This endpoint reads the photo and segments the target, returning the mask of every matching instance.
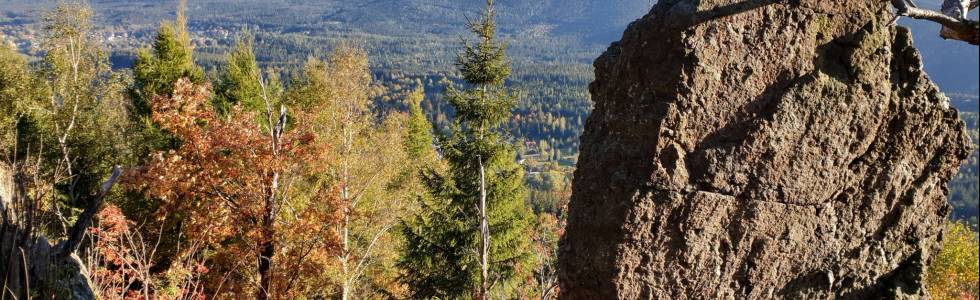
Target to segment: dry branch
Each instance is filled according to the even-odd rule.
[[[951,39],[960,40],[975,45],[980,44],[980,23],[975,20],[970,20],[966,18],[966,12],[977,7],[978,1],[974,0],[967,4],[966,0],[945,0],[943,6],[946,13],[920,8],[910,4],[907,0],[889,0],[896,9],[897,16],[905,16],[916,19],[931,21],[942,25],[943,29],[940,36],[946,39]]]
[[[79,217],[72,227],[69,232],[68,240],[63,245],[59,253],[61,257],[66,257],[75,252],[80,245],[86,229],[91,225],[94,217],[102,207],[104,199],[121,175],[121,167],[115,166],[109,179],[101,185],[101,189],[89,199],[89,205]]]

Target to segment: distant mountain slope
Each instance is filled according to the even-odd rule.
[[[478,16],[486,0],[370,0],[358,1],[336,0],[271,0],[267,1],[247,0],[199,0],[189,2],[189,17],[200,20],[233,15],[242,17],[247,16],[255,21],[274,23],[312,23],[322,21],[333,21],[342,22],[351,27],[371,32],[388,24],[399,24],[400,33],[409,34],[449,28],[454,31],[469,18]],[[627,23],[644,14],[652,5],[651,0],[496,0],[496,5],[501,27],[508,30],[541,24],[555,25],[570,34],[574,30],[617,29],[621,32]],[[91,0],[92,4],[101,19],[108,23],[153,23],[157,20],[172,15],[175,1],[139,0]],[[56,1],[3,0],[0,12],[11,12],[17,15],[32,15],[54,5]]]
[[[320,33],[355,32],[374,35],[426,38],[441,37],[453,40],[464,32],[463,24],[469,19],[478,16],[485,0],[368,0],[358,1],[336,0],[191,0],[188,14],[192,23],[203,23],[235,27],[245,25],[282,32],[303,32]],[[522,43],[533,43],[538,39],[560,37],[567,40],[567,50],[584,49],[596,54],[610,42],[619,38],[626,25],[648,11],[655,0],[496,0],[502,32],[510,37],[520,48]],[[956,100],[969,97],[975,103],[980,90],[980,52],[977,47],[958,42],[941,40],[937,35],[938,25],[924,21],[901,19],[901,24],[912,27],[917,46],[923,53],[926,70],[935,81]],[[154,27],[161,20],[172,19],[175,1],[141,0],[91,0],[101,24]],[[0,6],[0,23],[33,21],[45,9],[54,5],[57,1],[2,0]],[[921,0],[918,4],[931,8],[939,7],[941,0]],[[573,60],[585,60],[591,57],[574,57]]]

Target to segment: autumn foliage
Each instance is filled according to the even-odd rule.
[[[301,70],[263,70],[252,48],[254,39],[246,31],[215,75],[197,66],[181,0],[175,22],[162,25],[151,47],[140,51],[131,71],[114,71],[90,24],[91,11],[83,4],[59,6],[45,22],[44,59],[35,63],[0,44],[0,157],[0,169],[9,166],[25,204],[15,219],[28,235],[68,241],[65,253],[78,256],[81,289],[98,299],[397,299],[426,296],[418,291],[451,288],[448,298],[471,297],[482,286],[482,294],[504,299],[553,298],[556,293],[555,251],[563,222],[557,217],[534,218],[525,198],[522,167],[515,163],[511,137],[500,130],[515,100],[503,85],[505,74],[490,74],[490,82],[478,80],[480,64],[498,68],[507,62],[502,46],[492,46],[489,61],[462,67],[483,87],[450,92],[464,122],[453,122],[447,132],[436,133],[422,106],[426,96],[421,79],[405,104],[385,98],[390,92],[376,78],[365,50],[343,45],[324,57],[311,57]],[[64,290],[33,285],[20,291],[0,292],[18,298],[61,298]],[[0,274],[12,279],[23,266],[10,259]],[[469,61],[480,62],[485,51],[468,48]],[[478,211],[475,204],[482,189],[487,206]],[[110,181],[103,181],[106,171],[124,169],[124,176],[114,171]],[[475,164],[488,174],[478,181]],[[276,74],[293,74],[281,85]]]
[[[288,296],[293,288],[301,288],[301,271],[315,269],[337,246],[335,235],[327,225],[335,221],[331,194],[325,193],[309,198],[313,203],[291,203],[290,194],[303,178],[301,174],[320,146],[304,128],[302,120],[286,125],[284,108],[272,109],[270,100],[264,116],[257,117],[257,112],[245,111],[239,106],[233,107],[228,117],[219,117],[211,103],[211,93],[208,85],[193,85],[187,79],[176,82],[173,97],[158,97],[153,100],[152,119],[181,141],[179,149],[156,153],[149,165],[134,171],[131,177],[135,185],[151,196],[161,200],[162,204],[156,215],[160,218],[176,218],[180,220],[183,238],[189,241],[203,241],[208,254],[205,258],[211,269],[205,280],[209,294],[245,295],[254,289],[261,293]],[[265,120],[265,124],[256,124],[255,120]],[[288,226],[288,231],[278,230]],[[269,264],[263,268],[263,260]]]
[[[131,233],[130,229],[132,222],[126,219],[120,210],[114,206],[107,206],[98,215],[100,226],[89,228],[89,232],[94,238],[94,250],[92,254],[94,258],[101,261],[104,267],[92,271],[91,278],[97,285],[100,291],[99,295],[111,295],[126,298],[135,297],[136,291],[128,290],[139,277],[139,270],[147,266],[141,266],[133,254],[134,248],[127,242],[127,235]],[[106,298],[114,298],[110,296]]]
[[[978,290],[978,250],[980,250],[977,236],[965,223],[949,223],[946,231],[944,244],[942,249],[929,267],[926,277],[926,287],[934,299],[977,299],[980,294]]]
[[[94,267],[90,272],[90,278],[94,289],[102,299],[186,299],[191,300],[206,299],[200,281],[201,277],[209,272],[208,268],[196,260],[187,260],[174,264],[167,272],[160,274],[151,271],[157,260],[157,243],[147,242],[135,227],[135,223],[127,218],[119,208],[113,205],[107,205],[98,214],[98,225],[89,228],[88,233],[93,245],[85,257],[89,265]]]

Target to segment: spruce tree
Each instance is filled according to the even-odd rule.
[[[159,124],[153,121],[152,112],[154,97],[171,97],[176,83],[182,78],[188,78],[192,84],[203,84],[205,80],[204,70],[196,65],[193,59],[193,49],[186,26],[186,1],[181,0],[177,8],[177,17],[175,21],[161,23],[151,46],[138,51],[132,70],[133,81],[128,90],[131,101],[130,116],[130,124],[133,136],[127,140],[131,151],[130,161],[135,165],[147,164],[157,152],[178,149],[181,141]],[[154,213],[159,209],[160,199],[149,198],[140,191],[131,191],[116,203],[130,219],[148,222],[147,227],[152,234],[175,235],[183,216],[172,216],[166,220],[150,221],[156,219]],[[179,244],[178,239],[164,239],[158,248],[163,257],[176,252]],[[165,266],[170,263],[165,258],[160,264]]]
[[[133,105],[136,115],[145,118],[149,118],[152,96],[171,96],[174,84],[179,78],[187,78],[197,85],[204,82],[204,71],[193,62],[193,48],[186,28],[185,1],[181,1],[177,11],[177,19],[176,23],[165,22],[160,25],[152,47],[148,49],[143,49],[138,52],[133,68],[134,83],[130,93],[133,99]]]
[[[445,95],[456,111],[450,134],[441,144],[448,169],[445,174],[428,176],[429,199],[422,201],[423,212],[405,224],[406,254],[401,266],[408,271],[402,280],[413,290],[415,298],[462,298],[471,296],[478,299],[489,299],[491,292],[506,292],[522,279],[530,265],[529,239],[532,216],[524,201],[526,192],[523,186],[523,172],[515,160],[515,149],[501,132],[501,125],[508,120],[516,103],[514,96],[504,84],[510,73],[510,63],[505,54],[506,45],[497,41],[493,2],[487,0],[487,11],[480,22],[470,24],[470,29],[477,37],[476,44],[466,43],[456,63],[467,84],[462,90],[451,86]]]
[[[419,87],[408,96],[407,100],[409,107],[408,132],[405,141],[405,148],[409,157],[416,161],[425,163],[430,162],[434,159],[432,125],[427,119],[421,107],[421,103],[424,99],[424,88]]]
[[[155,96],[171,96],[176,82],[182,78],[188,78],[193,84],[202,84],[205,79],[203,70],[193,62],[193,49],[187,29],[185,11],[186,1],[181,0],[178,5],[176,22],[163,22],[159,27],[152,46],[138,51],[133,67],[133,82],[129,89],[129,93],[132,103],[130,115],[136,137],[131,139],[132,159],[138,163],[144,162],[151,153],[161,150],[175,149],[179,141],[152,121],[151,113],[152,101]]]
[[[232,107],[240,103],[244,109],[256,111],[265,106],[261,97],[263,91],[259,79],[260,72],[253,49],[254,39],[250,33],[246,31],[239,36],[236,43],[236,48],[228,54],[225,66],[221,70],[216,88],[214,104],[220,114],[225,114]]]

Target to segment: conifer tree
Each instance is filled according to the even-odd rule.
[[[140,49],[133,67],[134,85],[132,92],[135,112],[141,116],[149,117],[152,97],[157,95],[168,96],[172,94],[174,83],[181,78],[187,78],[194,83],[201,83],[204,79],[204,71],[193,62],[193,49],[186,26],[185,6],[187,1],[181,0],[178,6],[176,23],[164,22],[159,27],[152,47],[148,49]]]
[[[434,159],[432,127],[431,123],[427,120],[421,105],[425,95],[424,88],[420,86],[407,97],[409,108],[408,131],[405,141],[405,148],[409,157],[414,161],[425,163],[430,162]]]
[[[186,0],[180,0],[176,12],[177,16],[175,21],[162,22],[150,47],[139,50],[132,69],[133,81],[128,91],[131,99],[130,118],[133,137],[128,139],[133,163],[139,165],[147,164],[154,153],[161,151],[176,150],[180,143],[180,139],[152,118],[153,99],[158,96],[163,98],[172,97],[176,82],[183,78],[194,84],[203,84],[205,80],[204,71],[194,63],[193,51],[186,23]],[[185,216],[174,216],[160,220],[153,214],[160,208],[161,202],[138,191],[131,191],[117,203],[125,212],[129,218],[141,222],[147,222],[147,236],[179,236],[178,229]],[[169,265],[168,257],[176,253],[180,239],[163,239],[157,250],[165,258],[161,265]]]
[[[260,72],[253,49],[254,38],[247,30],[237,38],[235,50],[228,54],[225,65],[221,70],[216,88],[215,106],[218,112],[222,114],[226,113],[230,107],[240,103],[245,110],[260,110],[264,105],[261,98],[261,86],[258,80]],[[279,86],[275,83],[270,86]]]
[[[406,253],[401,266],[408,270],[402,279],[412,289],[416,298],[458,298],[471,296],[477,299],[490,299],[492,292],[506,292],[525,275],[530,264],[529,242],[531,214],[524,202],[523,172],[515,160],[515,150],[500,131],[501,125],[509,118],[516,103],[515,98],[504,83],[510,75],[510,64],[505,54],[506,46],[496,40],[495,14],[491,0],[481,21],[470,24],[470,29],[478,38],[475,44],[467,43],[458,58],[457,66],[468,84],[465,89],[449,88],[446,96],[457,112],[452,126],[450,136],[441,143],[448,170],[445,175],[430,175],[428,179],[430,199],[423,202],[423,212],[405,225]]]
[[[174,85],[179,79],[186,78],[196,85],[204,82],[204,72],[193,60],[193,49],[186,26],[186,0],[180,0],[178,5],[176,22],[163,22],[159,27],[152,46],[146,49],[139,50],[133,66],[133,83],[129,90],[132,103],[131,113],[134,129],[138,136],[134,139],[131,146],[134,150],[133,155],[138,162],[142,162],[149,154],[159,150],[176,148],[177,141],[169,134],[161,129],[159,125],[154,123],[151,117],[152,100],[154,96],[172,96]]]

